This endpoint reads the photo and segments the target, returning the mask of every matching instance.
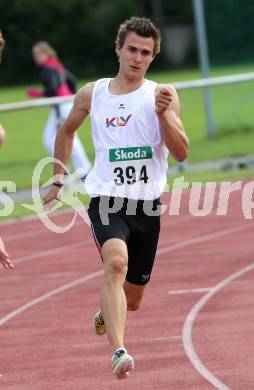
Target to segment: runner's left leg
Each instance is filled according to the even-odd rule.
[[[101,289],[101,308],[103,313],[103,317],[106,325],[108,337],[112,352],[121,347],[125,347],[123,341],[127,306],[126,299],[123,287],[127,271],[128,255],[126,243],[122,240],[113,238],[105,242],[102,247],[102,255],[105,272],[104,274],[104,278]]]

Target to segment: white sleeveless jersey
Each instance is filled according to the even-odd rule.
[[[156,83],[147,79],[140,88],[132,92],[122,95],[116,95],[109,92],[109,85],[110,79],[100,79],[95,84],[93,90],[90,115],[91,115],[92,136],[95,150],[95,164],[86,179],[86,189],[91,198],[103,195],[125,197],[131,199],[153,200],[159,197],[164,190],[166,181],[168,150],[163,142],[155,109],[155,91]]]

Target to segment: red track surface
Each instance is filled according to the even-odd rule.
[[[4,390],[63,390],[106,389],[196,390],[223,389],[254,390],[253,357],[254,334],[253,330],[254,314],[253,296],[254,291],[253,221],[243,219],[240,192],[232,193],[227,216],[216,216],[216,208],[208,217],[194,217],[188,213],[188,191],[184,195],[180,216],[162,216],[162,229],[155,269],[140,311],[127,313],[126,346],[135,359],[136,368],[127,380],[117,381],[111,374],[110,354],[106,338],[93,335],[92,319],[99,306],[99,290],[101,279],[101,262],[87,226],[80,219],[71,231],[63,235],[49,232],[38,219],[25,220],[9,224],[0,224],[0,232],[16,265],[15,271],[0,270],[0,295],[1,299],[0,320],[0,388]],[[67,214],[60,214],[54,219],[63,222],[71,217]],[[198,288],[215,288],[207,291],[192,292]],[[174,290],[186,290],[181,293]]]

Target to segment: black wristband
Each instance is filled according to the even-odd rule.
[[[53,182],[52,185],[57,186],[55,187],[62,188],[63,187],[63,183],[59,182]]]

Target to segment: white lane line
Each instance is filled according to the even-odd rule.
[[[46,228],[46,227],[41,228],[39,227],[32,231],[26,232],[22,232],[17,234],[12,233],[6,236],[2,234],[1,235],[5,243],[17,240],[17,239],[26,238],[30,238],[40,234],[46,233],[48,232]],[[193,217],[192,215],[183,215],[185,216],[180,216],[175,220],[171,219],[167,220],[168,221],[164,223],[165,228],[173,224],[175,225],[180,219],[180,222],[190,219],[194,218]],[[85,225],[85,222],[83,220],[79,220],[74,224],[73,228],[83,225]],[[57,216],[58,215],[70,214],[71,212],[69,211],[67,212],[58,212]],[[15,222],[17,222],[21,219],[22,225],[22,230],[26,220],[25,220],[21,218]],[[0,224],[0,228],[3,224],[7,224],[5,222],[1,223]],[[38,223],[40,223],[39,217],[38,219]]]
[[[200,359],[193,345],[192,340],[192,331],[194,323],[198,315],[201,310],[207,303],[211,298],[226,286],[236,279],[249,272],[254,270],[254,263],[249,265],[227,277],[215,286],[206,294],[194,305],[189,313],[186,318],[183,328],[182,334],[183,344],[186,354],[190,360],[193,365],[200,374],[204,378],[218,389],[221,390],[230,390],[230,388],[222,382],[212,373],[211,373]]]
[[[190,289],[174,290],[170,290],[169,289],[168,294],[172,295],[181,294],[198,293],[206,292],[211,290],[211,286],[210,288],[198,288]]]
[[[5,322],[21,313],[22,312],[28,309],[36,304],[41,302],[47,299],[52,296],[52,292],[48,292],[48,293],[41,296],[22,306],[20,307],[25,308],[20,312],[18,307],[14,312],[8,313],[10,314],[3,318],[10,317],[8,320],[5,320]],[[173,251],[176,249],[176,245],[170,245],[172,246],[167,246],[162,248],[157,251],[157,255],[164,254],[164,253]],[[189,246],[197,242],[197,238],[195,239],[186,241],[181,243],[181,245],[188,246]],[[219,232],[217,233],[224,233],[221,235],[231,234],[231,233],[236,231],[236,229],[226,229]],[[55,291],[54,292],[53,296],[66,290],[65,285],[64,285],[53,291]],[[204,236],[202,237],[204,237],[203,241],[213,239],[215,235],[213,232],[212,234]],[[71,287],[76,286],[76,281],[71,282],[73,283],[68,284],[68,286],[71,285]],[[101,270],[98,274],[97,276],[101,275],[105,271]],[[28,257],[23,258],[22,261],[29,260]],[[251,224],[246,226],[248,227],[252,226]],[[0,320],[0,327],[1,325],[1,318]],[[84,243],[80,243],[81,246]],[[20,262],[21,260],[22,259],[17,260]],[[77,284],[80,284],[79,281]],[[15,312],[15,315],[12,314]],[[36,303],[33,302],[36,301]],[[78,281],[80,280],[79,278]],[[31,304],[32,301],[32,306]]]
[[[50,234],[50,232],[45,227],[43,228],[37,228],[32,231],[20,233],[16,234],[17,233],[13,233],[10,235],[6,236],[6,237],[1,235],[5,243],[17,240],[23,238],[30,238],[40,234],[46,234],[46,233]],[[84,224],[84,221],[78,221],[74,224],[73,228],[78,227]]]
[[[95,278],[102,275],[104,271],[100,269],[100,271],[95,272],[88,275],[80,278],[74,281],[59,287],[53,290],[52,290],[45,294],[40,296],[25,304],[16,309],[0,319],[0,326],[2,326],[7,322],[13,318],[34,306],[52,297],[53,296],[63,292]]]
[[[40,220],[37,214],[32,214],[34,215],[31,215],[9,219],[0,223],[0,226],[10,225],[15,224],[20,222],[21,223],[32,222],[38,220],[38,221]],[[72,212],[76,212],[72,209],[74,208],[66,208],[66,209],[53,212],[52,212],[51,216],[55,216],[69,214]]]
[[[65,252],[66,250],[76,248],[83,246],[89,245],[89,244],[93,243],[93,240],[85,240],[76,243],[65,245],[51,249],[43,251],[37,251],[36,253],[29,255],[24,256],[17,259],[18,260],[13,261],[14,265],[18,264],[22,262],[27,261],[34,260],[38,258],[43,257],[57,253]]]
[[[171,245],[170,246],[171,251],[184,248],[190,245],[207,241],[227,235],[234,233],[235,233],[248,229],[252,227],[253,229],[253,224],[251,223],[252,224],[248,224],[241,226],[237,225],[236,227],[220,230],[213,233],[211,233],[193,238],[182,242]],[[168,246],[161,248],[157,253],[159,252],[161,254],[168,252]]]
[[[236,226],[236,227],[219,231],[202,236],[198,236],[188,240],[161,248],[157,249],[157,256],[165,253],[172,252],[178,249],[184,248],[190,245],[206,241],[211,240],[215,238],[221,237],[229,234],[238,232],[249,228],[254,226],[252,224],[248,224],[243,226]],[[66,249],[70,249],[84,245],[89,245],[95,241],[91,239],[92,240],[87,240],[77,243],[65,246],[63,246],[52,249],[37,252],[33,254],[24,256],[14,261],[14,264],[18,264],[22,262],[36,259],[41,256],[45,256],[59,252],[61,252]]]
[[[153,341],[151,340],[160,341],[177,340],[182,339],[182,336],[178,335],[180,336],[171,336],[157,337],[149,340]]]
[[[66,271],[68,272],[50,272],[46,274],[41,274],[41,277],[44,278],[48,279],[51,278],[68,277],[72,276],[76,273],[73,271],[68,271],[70,272]]]
[[[126,339],[125,342],[126,344],[130,344],[135,343],[133,344],[148,342],[167,341],[177,341],[182,339],[182,336],[180,335],[176,335],[178,336],[158,337],[160,338],[155,337],[147,338],[142,338]],[[92,342],[85,342],[73,345],[73,348],[90,348],[91,346],[95,347],[97,346],[101,347],[101,345],[102,345],[100,341],[96,341]]]
[[[14,265],[16,265],[22,262],[27,261],[34,260],[38,258],[48,256],[46,255],[51,255],[56,253],[65,251],[67,249],[71,249],[85,245],[88,245],[94,243],[94,239],[89,239],[91,240],[86,240],[76,243],[63,246],[62,246],[55,248],[42,251],[35,251],[37,252],[30,255],[26,255],[17,259],[13,261]],[[160,254],[160,248],[157,253],[158,254]],[[80,225],[84,222],[80,221]],[[171,248],[167,246],[168,250]],[[2,269],[1,267],[0,270]]]

